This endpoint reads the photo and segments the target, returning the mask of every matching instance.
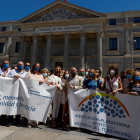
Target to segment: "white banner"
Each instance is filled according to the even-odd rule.
[[[137,140],[139,135],[140,129],[140,97],[133,96],[131,95],[127,95],[117,94],[115,97],[111,95],[106,94],[105,92],[99,91],[92,91],[83,89],[76,92],[72,91],[73,90],[68,89],[69,101],[70,119],[71,127],[75,127],[88,129],[97,132],[123,138],[126,139]]]
[[[2,78],[1,76],[0,81],[0,114],[11,115],[21,114],[27,118],[31,120],[34,120],[42,122],[46,122],[47,118],[47,113],[48,115],[49,108],[52,102],[53,96],[54,98],[56,88],[53,86],[49,86],[45,84],[40,84],[38,83],[40,82],[27,79],[23,79],[19,78],[20,79],[6,78],[8,77]]]

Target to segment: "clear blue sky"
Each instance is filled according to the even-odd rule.
[[[23,18],[24,17],[49,4],[55,1],[56,0],[1,0],[0,3],[0,21],[18,20]],[[128,11],[136,10],[140,10],[140,0],[66,0],[69,2],[83,7],[88,8],[95,11],[104,13],[111,12]]]

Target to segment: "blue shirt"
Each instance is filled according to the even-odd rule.
[[[100,80],[96,80],[98,81],[88,79],[88,80],[85,81],[86,88],[90,89],[91,90],[96,90],[96,88],[99,88],[99,84],[103,84],[102,83]]]
[[[13,69],[13,71],[12,69],[8,75],[8,77],[14,78],[14,75],[18,75],[22,78],[26,78],[25,77],[27,73],[24,69],[23,72],[20,73],[17,69]]]

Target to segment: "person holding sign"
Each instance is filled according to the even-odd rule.
[[[0,76],[7,77],[11,70],[9,70],[9,61],[6,60],[5,59],[1,65],[0,70]],[[7,115],[1,115],[1,122],[4,126],[6,123],[5,122],[6,116]]]
[[[41,73],[41,68],[39,67],[41,67],[39,63],[35,63],[32,68],[31,71],[32,72],[28,72],[25,78],[27,79],[36,80],[34,81],[39,81],[39,83],[44,83],[44,79],[42,74]],[[28,126],[26,127],[31,128],[31,126],[32,120],[28,120]],[[34,121],[35,125],[34,126],[38,128],[38,122],[36,121]]]
[[[56,90],[55,95],[53,99],[53,106],[52,119],[53,117],[52,125],[55,126],[57,125],[59,110],[61,102],[62,104],[66,102],[64,101],[66,100],[62,101],[64,95],[65,96],[63,93],[62,80],[61,81],[62,73],[61,67],[57,66],[54,71],[54,75],[52,75],[49,77],[49,81],[52,80],[55,85],[57,89]]]
[[[115,94],[118,93],[123,90],[123,89],[120,77],[119,77],[117,69],[113,66],[112,65],[109,69],[107,77],[105,78],[104,87],[107,94],[112,93],[113,96],[117,95]]]
[[[2,64],[1,63],[0,71],[0,75],[4,77],[7,77],[11,70],[9,68],[9,61],[8,60],[4,60]]]
[[[11,70],[9,74],[8,73],[8,77],[15,78],[25,78],[25,77],[27,73],[23,68],[24,68],[24,63],[21,61],[19,61],[17,65],[17,69],[15,69]],[[20,116],[22,115],[16,115],[16,124],[19,128],[20,126]],[[13,116],[9,116],[8,124],[7,127],[10,127],[13,121]]]
[[[85,84],[85,88],[88,89],[93,90],[97,90],[101,89],[101,86],[102,82],[97,78],[97,74],[95,70],[93,69],[92,68],[89,72],[88,80],[86,80]]]
[[[133,81],[134,82],[129,83],[128,88],[127,86],[126,94],[137,96],[140,96],[140,72],[138,71],[137,70],[134,74],[133,78],[134,76]]]
[[[77,69],[74,67],[72,67],[70,71],[71,75],[72,76],[68,77],[66,83],[67,83],[67,87],[71,89],[77,89],[75,90],[83,89],[83,82],[84,78],[80,76],[77,75]]]

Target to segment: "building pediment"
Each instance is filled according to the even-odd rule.
[[[70,3],[59,0],[58,0],[45,7],[39,10],[24,18],[18,21],[18,23],[24,23],[46,21],[64,20],[71,19],[76,19],[89,18],[106,17],[106,15],[91,10],[78,6],[75,5]]]

